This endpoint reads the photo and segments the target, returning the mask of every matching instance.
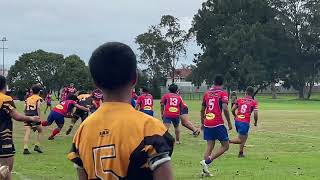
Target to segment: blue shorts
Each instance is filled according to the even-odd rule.
[[[178,118],[168,118],[164,117],[163,120],[163,122],[167,124],[171,124],[172,123],[174,127],[178,127],[180,123],[180,119]]]
[[[239,135],[248,135],[249,130],[250,126],[250,124],[245,122],[235,121],[235,123],[236,131],[237,131]]]
[[[155,113],[151,110],[142,110],[140,111],[148,115],[153,116],[154,114]]]
[[[210,141],[208,140],[215,141],[213,140],[225,141],[229,141],[228,133],[227,130],[224,125],[220,125],[222,126],[219,126],[212,128],[205,127],[204,130],[204,140]]]
[[[135,98],[134,100],[132,97],[131,102],[132,107],[136,108],[134,107],[136,107],[136,103]]]
[[[61,114],[54,111],[50,111],[52,112],[50,113],[47,119],[48,125],[50,125],[54,122],[57,124],[64,124],[64,116]]]
[[[182,115],[187,114],[188,114],[188,107],[182,109],[180,114]]]

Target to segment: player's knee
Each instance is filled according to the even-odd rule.
[[[225,142],[222,146],[222,148],[225,150],[223,151],[228,151],[229,149],[229,142]]]

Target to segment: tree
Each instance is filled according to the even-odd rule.
[[[71,55],[67,57],[64,60],[63,64],[61,64],[61,67],[59,73],[60,79],[59,77],[60,81],[59,83],[61,88],[63,85],[67,85],[71,83],[74,83],[77,88],[83,90],[88,90],[93,89],[93,82],[90,75],[89,69],[84,62],[79,56],[75,55]]]
[[[154,79],[163,79],[170,75],[174,83],[174,72],[177,64],[181,56],[186,53],[185,44],[187,40],[186,36],[186,32],[180,28],[179,19],[176,18],[170,15],[162,16],[160,23],[149,28],[148,32],[141,34],[137,36],[135,42],[139,45],[140,57],[139,63],[148,65],[148,72],[150,76]]]
[[[276,14],[274,9],[264,0],[244,0],[240,1],[226,0],[209,0],[203,4],[202,7],[194,17],[193,22],[193,26],[190,31],[196,36],[197,43],[201,46],[203,53],[197,55],[194,61],[197,66],[194,72],[197,81],[206,80],[210,85],[213,80],[215,74],[224,74],[226,80],[225,84],[229,90],[234,89],[244,90],[248,85],[257,87],[256,93],[276,81],[282,76],[284,59],[288,58],[288,51],[282,51],[289,48],[286,42],[288,41],[284,35],[284,31],[280,23],[275,20]]]
[[[38,50],[33,52],[23,54],[15,63],[10,69],[8,73],[8,77],[9,87],[15,89],[19,93],[23,93],[25,89],[29,89],[33,84],[39,83],[47,89],[55,90],[56,91],[65,85],[71,83],[75,83],[78,89],[82,89],[87,90],[93,87],[88,68],[82,60],[78,56],[74,55],[69,56],[64,59],[63,55],[50,52],[46,52],[42,50]]]
[[[19,58],[15,63],[10,69],[8,73],[8,77],[9,87],[13,87],[17,90],[23,91],[26,89],[30,88],[33,84],[38,83],[45,86],[49,89],[56,89],[58,85],[57,83],[59,68],[60,70],[60,64],[64,62],[63,55],[59,54],[46,52],[42,50],[38,50],[30,53],[26,53],[19,57]]]
[[[319,67],[315,65],[320,61],[320,44],[319,46],[320,38],[320,33],[319,29],[320,25],[320,11],[319,13],[320,5],[320,1],[316,0],[270,0],[271,4],[277,11],[277,19],[283,26],[286,32],[286,36],[290,39],[293,45],[293,50],[291,53],[295,55],[290,59],[288,59],[288,63],[287,83],[299,92],[299,98],[304,100],[305,96],[306,84],[309,84],[309,92],[307,98],[310,98],[313,85],[318,74]]]

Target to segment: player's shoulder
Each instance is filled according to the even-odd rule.
[[[0,93],[0,98],[3,102],[8,101],[13,101],[13,98],[10,96],[6,95],[2,93]]]

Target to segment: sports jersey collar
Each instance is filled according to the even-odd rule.
[[[249,95],[245,96],[245,98],[249,99],[253,99],[252,96],[247,96]]]

